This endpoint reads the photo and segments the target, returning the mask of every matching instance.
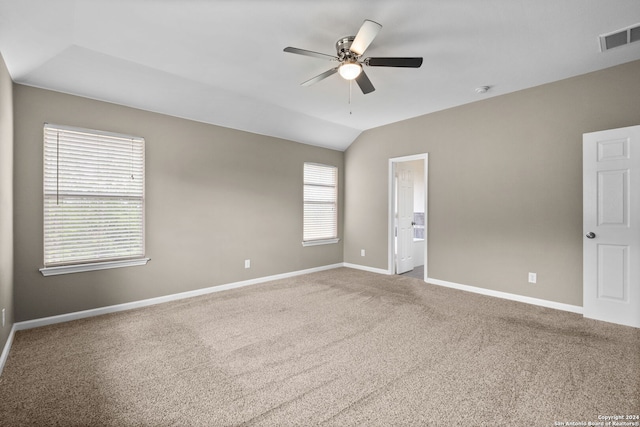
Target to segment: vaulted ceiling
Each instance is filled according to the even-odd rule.
[[[15,82],[314,145],[343,150],[364,130],[409,118],[640,59],[640,41],[601,53],[598,36],[640,23],[640,1],[630,0],[307,0],[0,0],[0,51]],[[306,88],[299,84],[337,65],[330,61],[282,52],[287,45],[333,55],[338,38],[356,34],[365,18],[373,20],[384,26],[363,56],[423,56],[424,62],[420,69],[364,67],[376,90],[366,95],[337,74]],[[475,88],[490,85],[488,93],[477,94]]]

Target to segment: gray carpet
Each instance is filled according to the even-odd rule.
[[[595,422],[601,416],[640,414],[640,330],[584,319],[579,315],[433,286],[412,278],[377,274],[341,268],[136,310],[18,332],[0,381],[0,424],[4,426],[40,425],[81,426],[211,426],[256,425],[269,426],[344,425],[513,426],[554,426],[561,422]]]

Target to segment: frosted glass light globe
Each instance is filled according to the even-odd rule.
[[[339,68],[339,73],[344,79],[348,80],[352,80],[358,77],[362,70],[362,66],[356,62],[344,62]]]

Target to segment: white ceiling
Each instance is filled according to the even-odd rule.
[[[640,59],[640,42],[601,53],[597,36],[640,22],[640,0],[203,0],[0,0],[0,49],[14,82],[30,85],[304,143],[344,150],[363,130],[498,95]],[[335,75],[307,88],[300,83],[336,65],[332,62],[283,52],[284,47],[291,46],[334,55],[336,40],[356,33],[365,18],[378,22],[384,26],[363,57],[376,56],[424,56],[421,69],[364,67],[377,91],[364,96],[354,83],[349,106],[349,83]],[[480,96],[473,89],[486,84],[492,89]]]

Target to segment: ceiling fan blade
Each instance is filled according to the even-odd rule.
[[[377,35],[382,27],[379,23],[369,20],[365,20],[355,37],[355,38],[351,45],[349,50],[357,54],[358,55],[362,55]]]
[[[367,65],[371,66],[394,67],[399,67],[418,68],[422,65],[423,59],[422,57],[371,57],[373,58],[368,58],[364,61]]]
[[[324,72],[300,84],[303,86],[309,86],[322,80],[338,72],[338,67],[331,69]]]
[[[422,58],[417,57],[413,58],[369,58],[365,59],[364,63],[371,67],[396,67],[415,68],[419,68],[422,64]]]
[[[364,69],[358,76],[355,80],[362,91],[364,95],[374,91],[375,89],[371,82],[364,71]]]
[[[326,54],[298,48],[292,47],[286,47],[283,51],[285,52],[314,57],[322,59],[339,60],[336,56]]]

